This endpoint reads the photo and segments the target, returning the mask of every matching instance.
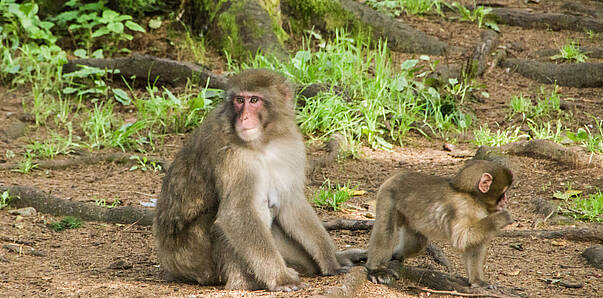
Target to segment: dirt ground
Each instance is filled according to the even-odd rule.
[[[293,293],[227,291],[220,287],[203,287],[199,285],[164,281],[158,264],[150,227],[86,221],[82,228],[54,232],[46,225],[61,218],[46,214],[24,217],[12,215],[7,207],[0,211],[0,243],[36,249],[42,255],[36,256],[0,248],[0,296],[185,296],[189,297],[222,296],[315,296],[340,283],[344,276],[304,278],[307,288]],[[530,238],[498,238],[490,245],[486,271],[491,283],[516,290],[529,297],[600,297],[603,292],[603,271],[588,264],[580,254],[584,249],[602,243]],[[338,218],[369,219],[373,217],[373,206],[377,189],[384,180],[398,170],[405,168],[432,174],[452,175],[477,148],[469,142],[471,135],[452,136],[447,140],[410,134],[404,147],[395,147],[392,153],[363,148],[361,158],[342,160],[320,171],[309,179],[306,193],[309,198],[327,178],[336,183],[348,183],[368,193],[349,200],[346,209],[338,212],[316,209],[322,220]],[[163,174],[151,171],[129,171],[129,165],[109,163],[58,170],[35,170],[28,174],[0,170],[0,185],[23,185],[37,188],[64,199],[93,202],[102,198],[110,203],[118,199],[122,205],[140,206],[158,196]],[[555,229],[567,227],[601,227],[601,225],[570,220],[543,220],[545,216],[534,212],[531,201],[540,198],[556,203],[552,193],[570,188],[590,193],[603,188],[603,170],[595,168],[575,169],[550,161],[527,156],[511,156],[517,181],[509,192],[509,208],[515,220],[506,230],[541,229]],[[542,87],[549,92],[554,87],[529,80],[506,69],[496,67],[479,79],[491,97],[469,103],[480,122],[487,122],[492,127],[506,127],[516,123],[508,117],[508,103],[512,96],[520,93],[535,98]],[[589,37],[586,32],[535,30],[501,25],[500,44],[509,48],[512,55],[525,59],[538,49],[559,48],[570,38],[587,47],[601,46],[602,36]],[[474,23],[465,23],[434,16],[414,17],[402,16],[402,20],[427,33],[469,51],[478,42],[480,30]],[[603,119],[603,89],[559,87],[563,99],[574,103],[574,108],[564,112],[570,116],[569,127],[576,128],[593,123],[593,119]],[[22,102],[31,102],[31,96],[27,92],[0,87],[0,130],[6,129],[23,111]],[[428,297],[428,293],[417,290],[415,284],[400,280],[391,287],[364,282],[357,297]],[[26,144],[44,137],[47,132],[28,122],[25,135],[17,139],[0,138],[0,163],[13,161],[4,157],[9,150],[20,156]],[[406,261],[412,265],[444,271],[461,276],[466,275],[457,254],[448,244],[437,242],[452,263],[450,269],[436,263],[430,257],[422,256]],[[366,247],[369,231],[331,231],[339,248]],[[525,7],[538,11],[561,11],[562,1],[540,1],[540,5],[532,1],[493,1],[512,7]],[[165,138],[163,147],[149,155],[164,159],[172,159],[186,135],[175,135]],[[419,56],[394,52],[394,63]],[[577,1],[595,9],[601,9],[601,2]],[[453,153],[443,150],[443,144],[456,141]],[[309,144],[309,154],[320,154],[317,144]],[[583,286],[568,289],[555,280]],[[463,56],[435,58],[459,62]],[[468,152],[467,157],[457,158],[459,152]]]

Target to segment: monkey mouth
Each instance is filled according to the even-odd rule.
[[[253,141],[259,138],[260,134],[260,132],[259,128],[255,127],[251,128],[242,128],[238,130],[238,134],[240,138],[244,141],[248,142]]]

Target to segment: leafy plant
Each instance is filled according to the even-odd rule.
[[[136,155],[134,155],[129,158],[137,161],[137,164],[131,167],[129,170],[132,171],[139,169],[144,172],[150,169],[154,172],[161,171],[162,167],[161,165],[154,161],[148,161],[146,157],[143,156],[142,158]]]
[[[6,190],[0,194],[0,209],[7,207],[11,200],[15,198],[9,194],[8,190]]]
[[[510,118],[517,114],[521,114],[524,120],[539,119],[550,117],[558,118],[563,113],[560,107],[561,101],[561,97],[556,86],[548,95],[542,87],[535,106],[530,99],[525,97],[522,95],[513,96],[509,104],[510,108]]]
[[[547,122],[543,124],[538,124],[532,120],[528,119],[528,126],[531,132],[532,138],[537,139],[550,140],[554,142],[559,143],[565,139],[563,135],[564,130],[560,120],[557,120],[555,127],[553,128],[550,122]]]
[[[65,216],[61,221],[55,222],[50,223],[49,226],[53,231],[58,232],[62,231],[66,229],[74,229],[79,228],[83,225],[83,221],[80,219],[76,217],[70,216]]]
[[[320,207],[330,208],[334,211],[337,211],[341,209],[341,204],[349,200],[354,194],[355,189],[351,189],[347,184],[341,185],[332,185],[329,179],[326,179],[319,191],[314,194],[313,199],[314,204]]]
[[[121,201],[117,199],[116,199],[110,204],[107,203],[106,199],[96,199],[95,202],[97,206],[104,207],[111,209],[121,205]]]
[[[28,151],[24,153],[23,158],[19,163],[17,168],[11,171],[19,172],[23,174],[27,174],[28,173],[32,170],[36,168],[37,168],[37,164],[33,163],[34,154]]]
[[[603,152],[603,120],[596,120],[596,132],[591,132],[591,129],[585,125],[584,128],[579,128],[576,133],[570,132],[567,133],[567,137],[571,140],[577,143],[585,145],[588,151],[595,153],[599,153]]]
[[[108,42],[100,43],[102,48],[109,53],[114,53],[117,49],[119,41],[132,40],[133,36],[126,31],[126,28],[132,31],[145,32],[143,28],[132,20],[130,15],[121,14],[105,7],[107,1],[103,0],[96,2],[83,4],[78,0],[71,0],[65,3],[65,6],[71,8],[53,18],[60,27],[68,29],[70,33],[74,33],[73,39],[77,41],[83,46],[87,53],[91,53],[97,39],[101,37],[107,37]],[[120,50],[127,51],[125,48]]]
[[[448,6],[457,11],[460,15],[462,21],[477,22],[479,29],[484,25],[494,30],[499,32],[500,30],[496,23],[494,19],[490,14],[493,8],[486,8],[482,6],[478,6],[474,4],[475,9],[471,10],[461,4],[454,2]]]
[[[561,59],[565,60],[574,61],[578,63],[585,63],[587,58],[585,54],[581,52],[579,46],[577,42],[568,39],[568,42],[562,46],[560,50],[560,54],[555,55],[551,57],[551,60],[556,60]]]

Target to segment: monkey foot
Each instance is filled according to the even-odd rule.
[[[368,279],[372,282],[378,284],[384,284],[388,285],[390,284],[395,280],[399,279],[399,276],[397,272],[391,269],[378,269],[374,270],[369,270],[368,275]]]

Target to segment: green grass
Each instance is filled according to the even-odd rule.
[[[595,125],[591,128],[587,125],[584,126],[584,128],[579,128],[576,133],[571,132],[567,133],[568,138],[573,141],[586,147],[588,151],[595,153],[599,153],[603,152],[603,120],[599,120],[595,118]]]
[[[327,179],[318,191],[314,193],[313,198],[313,202],[316,206],[333,210],[333,211],[337,211],[341,209],[341,205],[353,197],[354,189],[350,188],[349,184],[337,185],[332,185],[330,180]]]
[[[561,100],[561,96],[558,92],[557,86],[556,85],[550,93],[546,92],[542,87],[535,104],[530,99],[521,94],[519,95],[512,96],[509,105],[510,114],[509,118],[512,118],[516,115],[521,115],[523,120],[548,119],[558,118],[564,114],[560,107]]]
[[[483,145],[492,146],[498,146],[518,141],[527,138],[528,136],[522,133],[519,127],[504,129],[506,130],[498,130],[495,132],[491,131],[487,124],[479,127],[474,133],[474,139],[473,143],[479,146]]]
[[[83,221],[80,219],[76,217],[70,216],[65,216],[62,220],[57,222],[53,222],[49,224],[49,228],[56,232],[58,232],[62,231],[66,229],[75,229],[79,228],[83,225]]]
[[[551,60],[559,60],[557,59],[572,61],[578,63],[585,63],[588,57],[583,53],[580,50],[578,43],[569,39],[566,44],[564,44],[560,50],[560,54],[555,55],[551,57]]]
[[[95,199],[95,204],[98,206],[107,208],[111,209],[116,207],[122,204],[122,203],[120,200],[116,199],[110,204],[108,204],[106,199]]]
[[[555,198],[562,199],[564,202],[559,208],[562,213],[573,217],[580,220],[596,222],[603,222],[603,193],[599,190],[596,192],[587,196],[583,195],[582,191],[572,190],[570,185],[567,190],[563,192],[556,192],[554,195]]]
[[[377,10],[393,16],[398,16],[404,12],[411,15],[419,15],[426,14],[432,12],[442,14],[441,7],[443,1],[439,0],[367,0],[365,4]]]
[[[460,104],[454,96],[425,85],[414,79],[415,75],[424,75],[418,60],[407,60],[400,65],[392,67],[390,54],[385,43],[372,45],[360,38],[354,38],[339,30],[331,41],[321,40],[315,33],[305,40],[303,49],[297,52],[289,62],[285,64],[258,54],[251,62],[239,66],[229,63],[230,68],[236,70],[250,68],[269,68],[283,73],[298,84],[322,83],[326,85],[336,85],[347,92],[351,99],[347,101],[338,99],[339,95],[332,91],[306,100],[306,105],[300,111],[298,120],[304,133],[321,138],[337,132],[345,136],[351,146],[366,142],[370,147],[388,150],[392,147],[392,142],[402,144],[404,135],[418,123],[425,122],[436,131],[443,132],[466,129],[471,123],[471,117],[460,110]],[[318,44],[318,49],[314,50],[309,44]]]

